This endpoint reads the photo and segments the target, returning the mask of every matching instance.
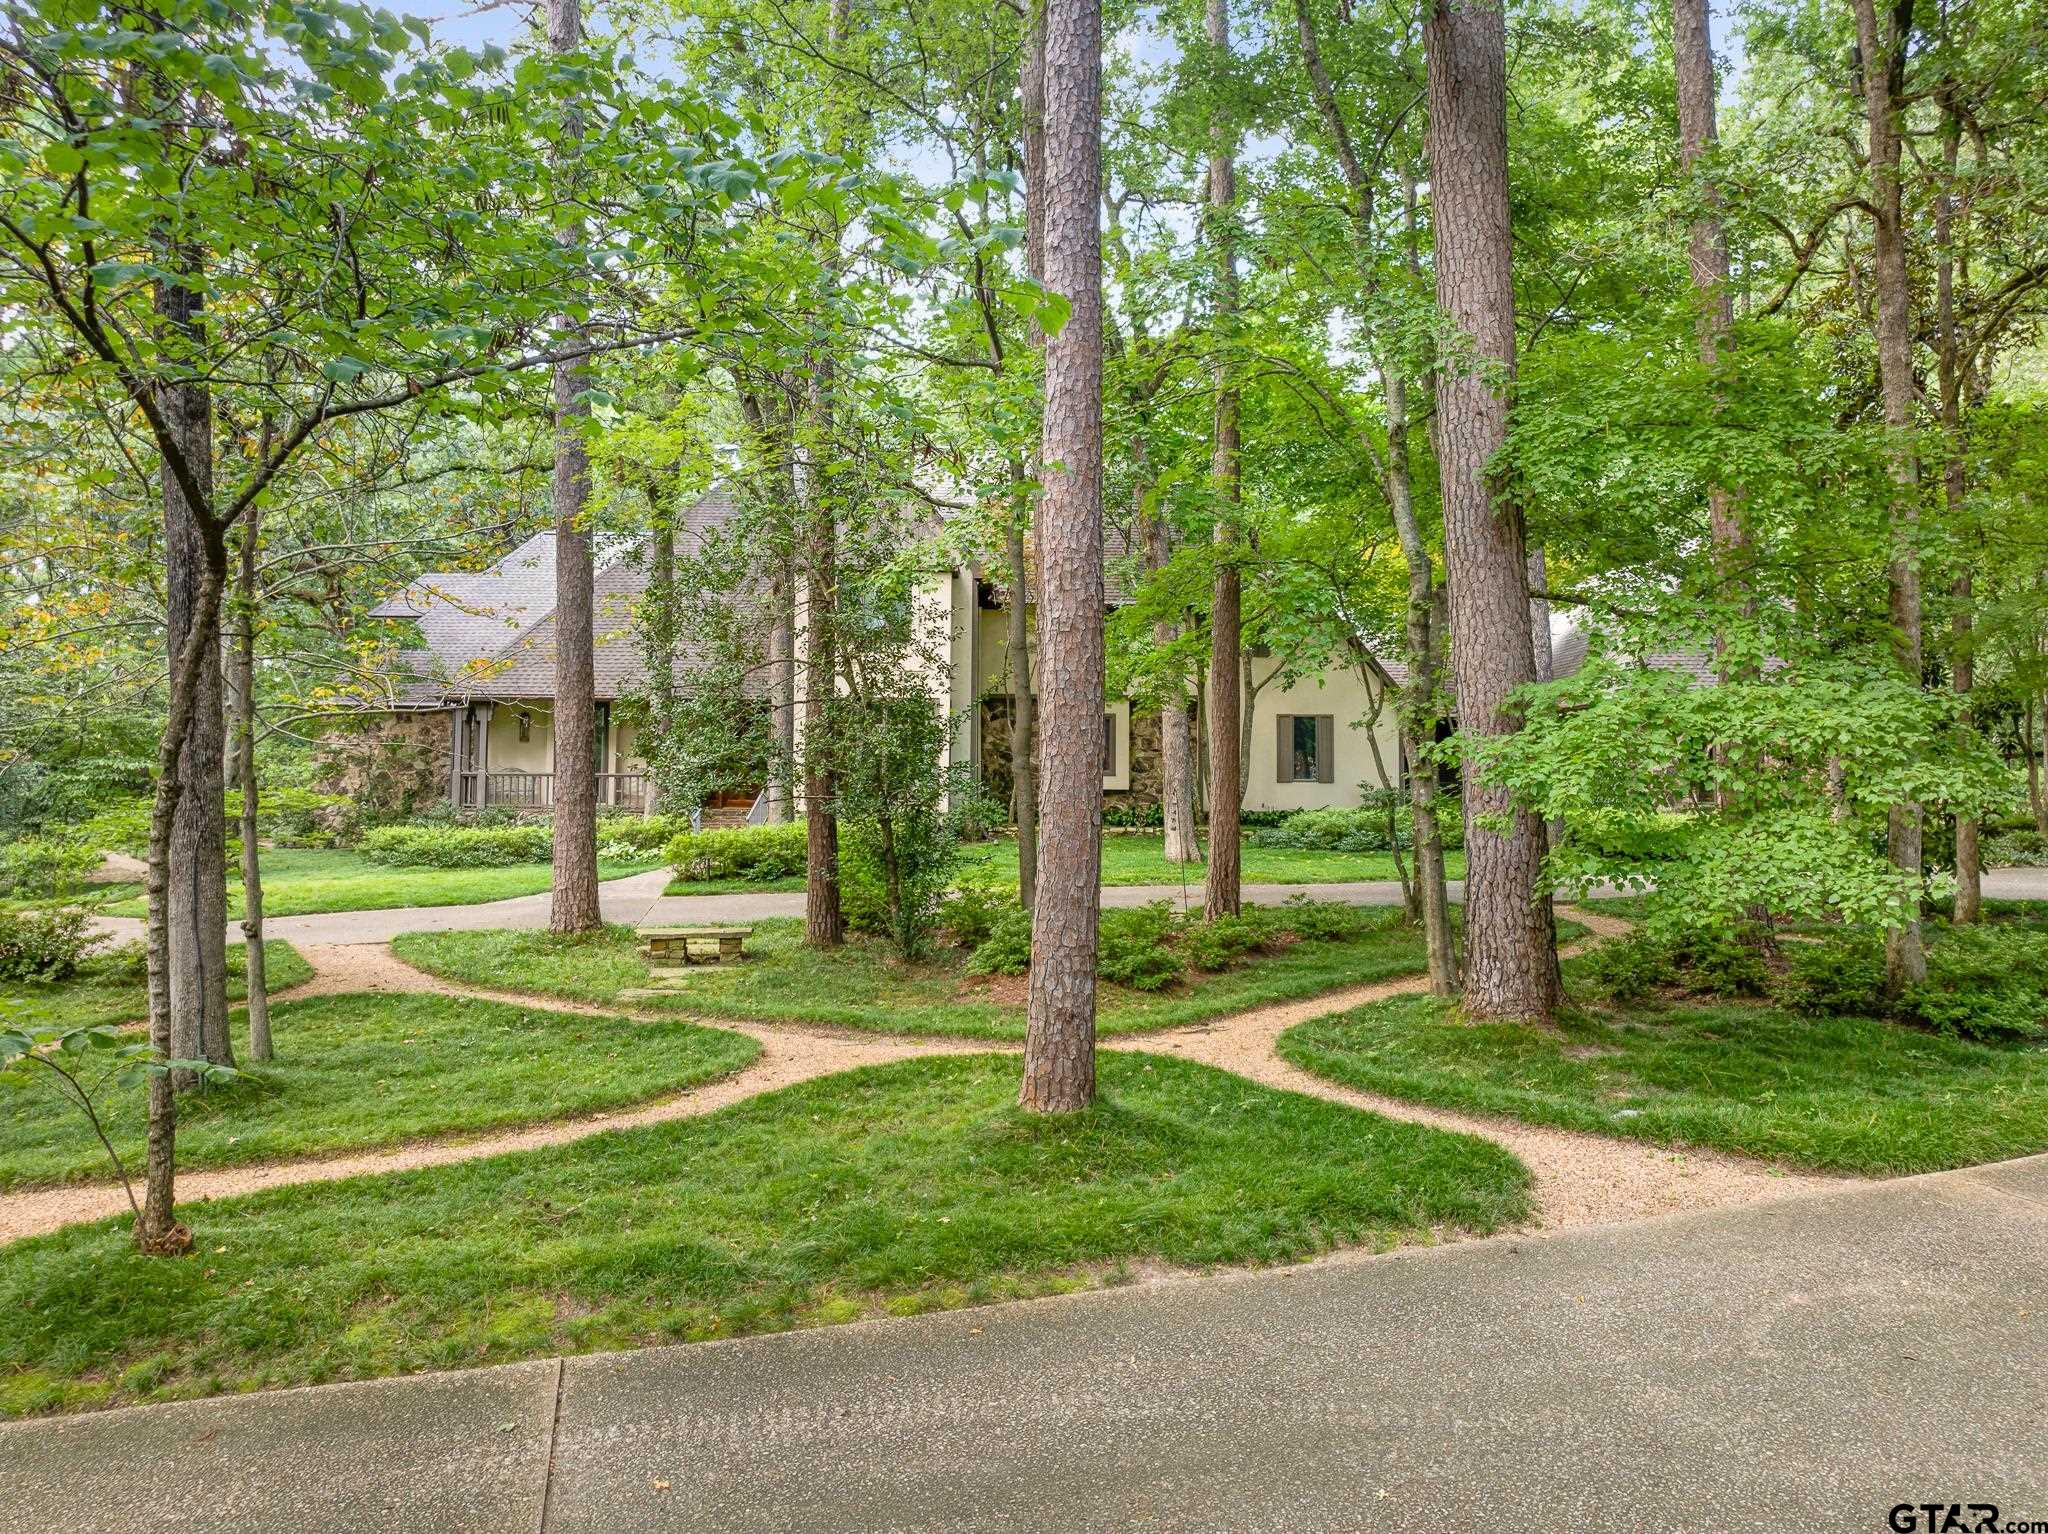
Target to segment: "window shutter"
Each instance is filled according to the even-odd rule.
[[[1104,724],[1103,777],[1114,778],[1118,771],[1117,760],[1116,715],[1112,713],[1104,713]]]
[[[1277,736],[1276,781],[1283,784],[1294,781],[1292,751],[1293,729],[1293,716],[1283,714],[1276,716]]]
[[[1317,716],[1316,724],[1317,782],[1324,784],[1334,783],[1334,716]]]

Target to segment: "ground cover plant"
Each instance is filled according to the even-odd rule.
[[[1009,906],[978,895],[948,908],[950,942],[936,945],[918,961],[902,961],[880,940],[856,935],[841,947],[824,952],[804,946],[801,922],[784,918],[754,923],[746,961],[694,971],[676,995],[633,1004],[725,1017],[835,1025],[885,1032],[1005,1039],[1022,1038],[1028,934]],[[1178,923],[1160,908],[1104,911],[1099,1031],[1113,1035],[1171,1026],[1422,970],[1422,938],[1402,924],[1398,910],[1299,903],[1281,908],[1249,908],[1245,917],[1212,926]],[[591,937],[559,937],[545,932],[500,930],[403,934],[393,946],[400,957],[428,972],[461,983],[606,1004],[649,982],[631,930],[616,926]]]
[[[1394,857],[1385,851],[1337,851],[1304,847],[1259,845],[1248,838],[1243,850],[1243,880],[1249,884],[1323,883],[1396,879]],[[677,872],[666,892],[673,894],[709,894],[803,889],[802,827],[797,826],[793,854],[785,861],[763,855],[743,871],[714,872],[718,862],[702,850],[706,841],[729,833],[713,832],[691,839],[688,862],[678,859],[672,846],[670,864]],[[1102,883],[1106,886],[1179,885],[1199,891],[1204,877],[1204,865],[1167,863],[1162,835],[1147,832],[1105,834],[1102,855]],[[965,882],[1014,886],[1018,875],[1015,838],[1003,837],[961,844],[956,850],[958,877]],[[1454,879],[1465,875],[1462,852],[1447,855],[1447,872]],[[758,829],[779,833],[781,826]]]
[[[74,1026],[129,1023],[143,1019],[147,1011],[143,957],[140,944],[128,944],[87,956],[72,976],[60,981],[21,979],[0,983],[0,1000],[9,1004],[10,1015],[24,1024]],[[273,939],[265,943],[265,966],[270,990],[280,992],[308,981],[313,973],[311,965],[287,942]],[[228,993],[233,1001],[245,998],[244,966],[245,950],[237,942],[227,949]]]
[[[2047,923],[2039,912],[1995,906],[1983,933],[1930,924],[1930,987],[1896,1004],[1884,1001],[1882,939],[1877,932],[1844,933],[1818,942],[1785,941],[1776,960],[1721,944],[1652,952],[1624,940],[1566,966],[1573,1003],[1551,1027],[1467,1022],[1451,1005],[1409,996],[1298,1025],[1279,1040],[1283,1057],[1332,1081],[1408,1099],[1665,1144],[1711,1147],[1825,1171],[1882,1175],[1974,1164],[2048,1149]]]
[[[1498,1146],[1263,1087],[1204,1066],[1138,1053],[1101,1059],[1102,1099],[1086,1112],[1046,1119],[1017,1109],[1014,1056],[948,1056],[867,1068],[802,1084],[695,1119],[605,1134],[546,1150],[212,1203],[200,1214],[202,1256],[169,1264],[135,1256],[122,1221],[77,1228],[0,1249],[0,1307],[15,1320],[0,1338],[0,1410],[17,1414],[465,1366],[604,1348],[726,1336],[981,1303],[1118,1279],[1137,1261],[1189,1267],[1298,1260],[1342,1244],[1380,1247],[1429,1238],[1437,1227],[1487,1232],[1527,1214],[1527,1171]]]
[[[682,1021],[634,1022],[427,994],[367,994],[320,997],[277,1005],[271,1016],[277,1059],[264,1065],[243,1060],[235,1080],[180,1099],[179,1158],[186,1169],[247,1164],[401,1143],[419,1137],[489,1129],[597,1111],[660,1096],[739,1070],[758,1054],[758,1045],[743,1036]],[[109,1165],[85,1118],[44,1092],[0,1092],[0,1188],[107,1178]],[[140,1090],[107,1094],[101,1116],[124,1164],[140,1165],[145,1108]]]
[[[355,851],[336,849],[268,849],[262,854],[264,913],[270,918],[344,911],[429,907],[478,903],[544,892],[552,887],[552,867],[545,859],[488,867],[391,866],[376,862]],[[600,878],[619,878],[660,865],[658,857],[633,857],[623,861],[600,860]],[[110,905],[110,914],[139,916],[144,914],[140,897]],[[228,884],[229,917],[238,919],[241,908],[239,879]]]

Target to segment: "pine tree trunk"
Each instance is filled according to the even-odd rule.
[[[1527,554],[1520,511],[1488,478],[1489,465],[1505,441],[1515,342],[1507,168],[1504,16],[1486,0],[1446,0],[1431,12],[1425,31],[1439,306],[1454,333],[1470,343],[1471,356],[1447,359],[1438,376],[1438,435],[1456,699],[1461,730],[1482,740],[1517,728],[1505,704],[1511,690],[1533,680],[1534,662],[1527,588]],[[1465,1006],[1476,1017],[1546,1020],[1559,997],[1551,900],[1543,875],[1542,824],[1467,758],[1464,768],[1467,856]],[[1506,832],[1485,822],[1507,816]]]
[[[1229,128],[1220,118],[1211,125],[1212,148],[1208,164],[1209,237],[1216,266],[1214,400],[1211,481],[1217,504],[1217,562],[1212,599],[1209,695],[1209,809],[1210,855],[1205,883],[1204,912],[1209,921],[1240,913],[1241,906],[1241,817],[1245,786],[1243,732],[1248,726],[1243,707],[1241,577],[1235,554],[1240,494],[1240,401],[1226,352],[1237,309],[1238,281],[1235,263],[1235,167]],[[1227,0],[1206,0],[1206,38],[1220,58],[1228,59],[1231,45]]]
[[[263,891],[260,859],[258,788],[255,761],[255,674],[257,575],[260,550],[260,507],[253,503],[244,514],[237,589],[235,676],[236,713],[235,718],[236,764],[242,803],[240,820],[244,918],[246,1012],[250,1058],[261,1063],[273,1059],[264,941]]]
[[[1100,174],[1102,16],[1099,0],[1046,0],[1044,15],[1045,89],[1045,281],[1071,308],[1065,327],[1046,341],[1039,540],[1039,691],[1043,704],[1041,857],[1033,926],[1027,1037],[1019,1102],[1028,1111],[1061,1112],[1084,1108],[1094,1099],[1096,978],[1102,814],[1102,720],[1105,707],[1102,520],[1102,352]]]
[[[1912,9],[1907,2],[1886,18],[1882,33],[1873,0],[1854,0],[1867,122],[1880,389],[1886,426],[1894,436],[1890,465],[1897,490],[1893,501],[1890,609],[1898,665],[1913,685],[1920,686],[1923,668],[1921,576],[1918,543],[1918,463],[1908,436],[1913,424],[1914,384],[1912,372],[1911,293],[1906,257],[1901,180],[1901,141],[1906,39]],[[1886,984],[1894,992],[1926,978],[1926,958],[1917,892],[1909,915],[1886,935]],[[1904,802],[1891,807],[1887,836],[1891,862],[1919,886],[1923,861],[1923,812],[1918,803]]]
[[[550,928],[557,933],[587,933],[601,926],[596,849],[597,756],[594,663],[594,579],[588,522],[589,470],[585,434],[590,405],[581,396],[588,386],[590,367],[581,359],[556,364],[552,374],[556,440],[551,501],[555,524],[556,604],[556,672],[553,726],[553,896]],[[548,46],[553,55],[573,54],[582,42],[579,0],[547,0]],[[581,114],[571,110],[564,122],[559,157],[568,158],[582,132]],[[562,242],[572,245],[582,242],[581,220],[566,224]],[[574,340],[584,339],[583,324],[565,315],[560,326]]]
[[[1032,750],[1035,711],[1026,591],[1030,589],[1021,506],[1014,509],[1006,532],[1005,549],[1006,577],[1011,591],[1006,618],[1006,639],[1013,704],[1013,717],[1009,745],[1009,762],[1012,780],[1012,810],[1017,833],[1020,902],[1025,909],[1034,909],[1036,901],[1038,840],[1037,783]]]
[[[171,1021],[170,1056],[233,1064],[227,1021],[224,778],[225,729],[218,591],[210,606],[199,599],[208,571],[208,536],[202,524],[211,508],[189,505],[175,477],[166,471],[163,490],[166,581],[166,639],[171,665],[195,639],[204,651],[193,680],[192,713],[176,766],[181,782],[168,852],[172,877],[167,886],[168,995]],[[211,395],[204,383],[169,384],[158,391],[159,407],[202,496],[212,491],[214,434]],[[157,307],[167,332],[197,350],[204,338],[203,298],[190,288],[165,281],[158,286]],[[195,274],[201,266],[197,251],[180,246],[170,258]],[[193,1072],[179,1071],[172,1082],[181,1091],[197,1083]],[[225,580],[223,551],[223,568],[212,572],[217,583]]]

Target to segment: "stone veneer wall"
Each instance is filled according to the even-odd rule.
[[[1127,790],[1106,790],[1104,796],[1105,808],[1155,806],[1161,801],[1161,714],[1133,711],[1129,730],[1130,786]],[[981,768],[983,784],[1005,805],[1010,804],[1011,776],[1009,764],[1012,700],[1006,695],[995,695],[981,700],[982,743]],[[1035,764],[1038,738],[1033,739]]]
[[[410,815],[448,798],[451,766],[450,720],[447,710],[368,714],[335,719],[326,725],[316,751],[318,791],[351,797],[366,814],[381,817]]]

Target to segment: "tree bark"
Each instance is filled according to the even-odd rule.
[[[1692,176],[1717,144],[1715,68],[1711,48],[1708,0],[1672,0],[1674,61],[1682,168]],[[1733,317],[1729,246],[1716,187],[1709,183],[1701,189],[1702,212],[1691,225],[1687,258],[1697,303],[1696,332],[1701,363],[1711,372],[1718,372],[1732,343]],[[1748,541],[1733,496],[1718,480],[1708,486],[1710,535],[1722,580],[1740,582],[1747,578],[1741,568]]]
[[[1957,326],[1955,303],[1955,215],[1959,205],[1958,176],[1961,130],[1952,98],[1943,93],[1943,187],[1935,201],[1935,230],[1937,249],[1937,344],[1940,408],[1944,442],[1944,507],[1952,535],[1965,547],[1952,582],[1951,673],[1953,690],[1963,701],[1963,726],[1974,727],[1968,703],[1974,689],[1974,594],[1971,562],[1979,541],[1967,526],[1967,473],[1963,437],[1963,401],[1966,367]],[[1982,918],[1982,872],[1979,827],[1974,817],[1958,816],[1955,823],[1956,890],[1951,923],[1971,925]]]
[[[1208,177],[1209,236],[1216,265],[1214,400],[1211,481],[1217,504],[1215,535],[1217,559],[1212,598],[1209,694],[1209,860],[1205,882],[1204,914],[1211,921],[1241,910],[1241,813],[1244,794],[1241,576],[1235,553],[1240,495],[1240,401],[1227,352],[1239,298],[1232,221],[1235,215],[1235,167],[1229,128],[1220,116],[1212,125]],[[1205,27],[1208,42],[1222,60],[1229,57],[1231,44],[1227,0],[1206,0]]]
[[[1481,741],[1518,728],[1506,704],[1511,690],[1534,679],[1534,661],[1527,590],[1527,554],[1520,511],[1489,479],[1490,463],[1505,442],[1515,343],[1507,162],[1504,15],[1488,0],[1444,0],[1425,25],[1438,302],[1453,333],[1471,350],[1446,358],[1438,373],[1438,430],[1455,687],[1461,730]],[[1467,847],[1465,1007],[1475,1017],[1547,1020],[1559,993],[1551,900],[1543,875],[1544,836],[1540,821],[1488,778],[1475,754],[1463,763]],[[1505,818],[1505,831],[1487,823]]]
[[[1014,709],[1009,749],[1012,784],[1012,810],[1017,833],[1020,902],[1024,909],[1036,909],[1038,844],[1037,785],[1032,748],[1035,712],[1026,595],[1030,583],[1025,548],[1024,509],[1021,504],[1012,507],[1005,540],[1005,559],[1010,598],[1006,616],[1006,641]]]
[[[1094,1099],[1096,970],[1099,917],[1104,689],[1102,504],[1102,350],[1100,176],[1102,15],[1099,0],[1045,0],[1045,282],[1071,306],[1066,325],[1046,342],[1039,547],[1039,668],[1044,728],[1041,744],[1042,825],[1039,883],[1034,911],[1027,1036],[1019,1101],[1028,1111],[1061,1112],[1084,1108]]]
[[[192,716],[183,735],[176,769],[182,781],[168,851],[168,991],[171,1019],[169,1055],[231,1066],[234,1060],[227,1027],[224,778],[225,729],[218,588],[210,605],[199,600],[208,565],[206,521],[211,507],[191,505],[168,470],[163,485],[166,582],[166,637],[171,666],[194,639],[204,651],[193,680]],[[201,381],[166,384],[157,391],[161,413],[202,495],[212,493],[214,433],[210,389]],[[169,280],[158,284],[157,306],[167,334],[196,354],[204,343],[203,299],[197,291]],[[197,273],[201,265],[198,251],[179,246],[170,256],[181,268]],[[181,1091],[197,1084],[194,1072],[178,1071],[172,1084]],[[213,579],[225,583],[225,550]]]
[[[235,727],[237,776],[241,797],[241,862],[244,914],[241,925],[245,946],[246,1012],[250,1059],[263,1063],[273,1058],[264,944],[263,888],[260,861],[258,788],[255,761],[255,671],[257,578],[260,547],[260,507],[253,503],[244,515],[237,583],[235,674]]]
[[[1172,687],[1160,707],[1161,801],[1164,860],[1171,864],[1185,864],[1200,861],[1201,851],[1196,833],[1193,805],[1193,754],[1188,704],[1185,694]],[[1153,573],[1163,569],[1170,557],[1165,519],[1144,514],[1143,489],[1136,494],[1146,567]],[[1162,620],[1154,623],[1154,643],[1163,649],[1175,643],[1181,633],[1178,625]]]
[[[1907,270],[1901,179],[1902,127],[1906,42],[1911,23],[1911,0],[1901,0],[1881,27],[1874,0],[1853,0],[1867,124],[1879,380],[1885,424],[1894,437],[1890,465],[1894,482],[1889,600],[1897,663],[1913,685],[1920,685],[1923,671],[1921,570],[1918,543],[1918,460],[1909,440],[1914,408],[1909,274]],[[1886,984],[1894,992],[1926,978],[1926,957],[1917,893],[1910,914],[1886,934]],[[1887,834],[1891,862],[1919,885],[1923,863],[1923,813],[1918,803],[1905,802],[1891,807]]]
[[[594,578],[588,522],[589,469],[586,442],[589,366],[582,359],[555,364],[552,377],[555,425],[552,507],[555,525],[556,665],[553,753],[553,894],[550,928],[557,933],[587,933],[601,926],[596,849],[597,752],[594,665]],[[547,0],[548,47],[556,56],[574,53],[582,42],[579,0]],[[563,125],[557,160],[569,158],[582,132],[581,113],[571,110]],[[565,314],[560,323],[576,345],[586,340],[582,323]],[[563,244],[581,244],[583,226],[579,217],[564,225]]]
[[[844,938],[838,859],[837,784],[832,765],[831,705],[838,683],[836,652],[837,538],[835,495],[836,473],[827,467],[834,451],[833,369],[829,356],[821,355],[813,370],[811,390],[812,435],[811,468],[806,477],[805,606],[804,624],[805,644],[803,791],[806,832],[806,941],[818,949],[838,946]]]

